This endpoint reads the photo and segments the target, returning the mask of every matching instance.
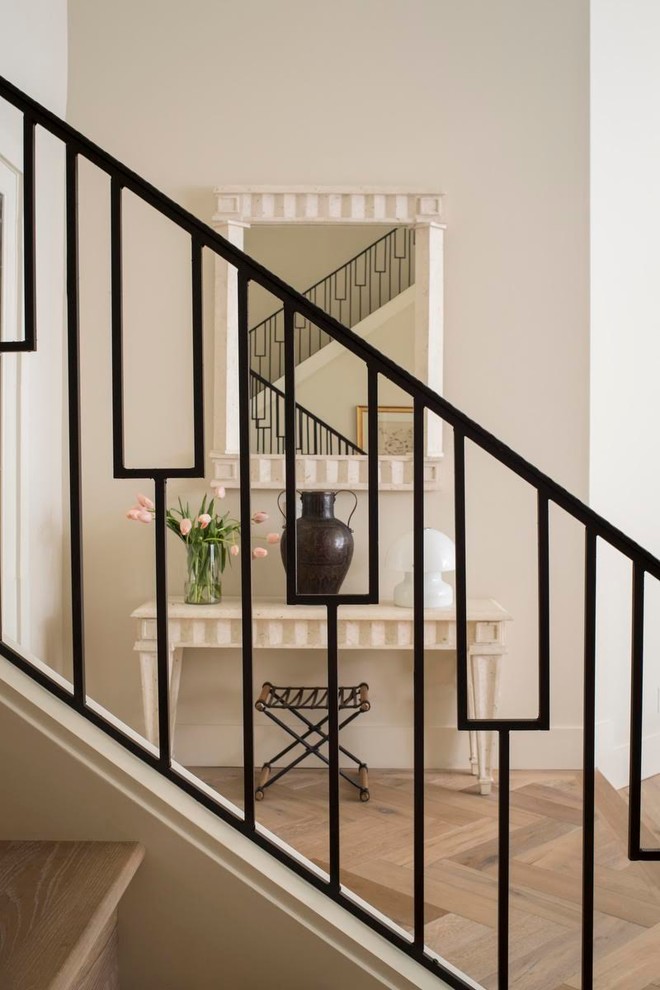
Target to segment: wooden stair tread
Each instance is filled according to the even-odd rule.
[[[145,851],[138,843],[107,842],[0,841],[0,986],[5,990],[67,990],[85,968],[95,947],[113,920],[118,903],[142,860]]]

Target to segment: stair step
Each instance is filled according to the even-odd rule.
[[[346,487],[356,491],[368,490],[368,457],[364,455],[330,455],[300,456],[296,458],[296,484],[302,488],[321,490]],[[413,486],[413,459],[411,453],[399,456],[379,456],[379,491],[411,491]],[[279,490],[285,488],[285,460],[283,455],[251,455],[251,488]],[[222,485],[230,490],[240,486],[239,455],[211,453],[211,458],[214,468],[213,486]],[[438,490],[442,483],[441,476],[442,458],[424,458],[424,490]]]
[[[116,911],[120,900],[143,858],[143,849],[138,843],[100,842],[2,841],[0,845],[0,985],[3,990],[118,990]]]

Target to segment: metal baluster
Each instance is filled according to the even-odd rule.
[[[203,288],[202,245],[200,239],[192,238],[191,249],[192,338],[193,394],[194,465],[194,470],[200,476],[204,476],[205,462],[204,394],[203,321]]]
[[[329,869],[331,890],[338,893],[340,888],[340,830],[339,807],[339,738],[338,715],[338,628],[337,605],[327,601],[327,650],[328,710],[328,726],[329,790]]]
[[[410,232],[409,243],[410,243],[409,252],[409,284],[413,285],[416,275],[416,270],[415,266],[416,262],[416,253],[415,249],[416,245],[416,235],[413,227]]]
[[[113,473],[115,477],[121,477],[123,473],[124,416],[123,407],[123,310],[122,263],[122,189],[118,180],[114,177],[111,182],[111,322],[112,344],[112,407],[113,429]]]
[[[464,435],[455,428],[454,433],[454,484],[455,506],[455,548],[456,556],[455,579],[457,657],[457,728],[469,729],[468,718],[468,656],[467,623],[466,570],[465,497],[465,466]]]
[[[584,660],[583,776],[582,899],[582,950],[581,983],[582,990],[593,990],[594,877],[595,786],[595,687],[596,665],[596,588],[597,566],[597,537],[592,527],[587,525],[585,537],[585,603]]]
[[[241,556],[242,662],[243,767],[244,771],[244,816],[247,827],[254,830],[255,818],[254,773],[253,692],[253,652],[251,552],[248,545]],[[250,437],[249,400],[250,371],[249,366],[248,298],[249,282],[244,272],[239,271],[237,292],[238,296],[238,365],[239,387],[240,515],[243,532],[248,540],[251,515]]]
[[[78,172],[77,153],[69,144],[66,149],[66,267],[68,411],[70,522],[71,592],[72,622],[72,656],[74,697],[81,705],[86,703],[84,645],[84,600],[82,522],[83,507],[81,473],[80,373],[79,351],[80,347],[78,281],[79,260],[78,251]]]
[[[372,292],[373,284],[373,280],[371,268],[369,270],[368,287],[369,307],[369,311],[373,313],[373,296]]]
[[[378,433],[378,374],[373,364],[369,364],[367,374],[367,387],[368,421],[367,425],[368,479],[369,573],[369,596],[374,603],[379,602],[379,511],[378,494],[379,486]]]
[[[509,990],[509,942],[510,830],[510,740],[508,730],[499,731],[499,784],[498,807],[498,930],[497,934],[498,950],[498,990]]]
[[[268,400],[268,436],[264,438],[264,451],[270,454],[277,453],[277,420],[279,397],[275,394],[270,394]]]
[[[283,399],[277,396],[275,400],[275,416],[276,426],[277,448],[277,453],[281,453],[283,445],[281,441],[282,435],[282,428],[280,416],[281,416],[281,406]]]
[[[425,685],[424,670],[424,406],[416,397],[414,401],[413,466],[413,596],[414,611],[413,615],[414,659],[413,683],[414,697],[413,754],[414,821],[413,826],[414,890],[414,945],[421,952],[424,947],[424,833],[424,790],[425,782],[424,749],[425,723],[424,700]]]
[[[629,820],[628,855],[631,860],[639,859],[641,850],[642,761],[643,749],[642,735],[643,731],[643,665],[644,643],[644,595],[645,573],[640,563],[633,563],[632,605],[631,681],[631,707],[629,795]]]
[[[384,304],[383,293],[383,275],[386,269],[386,247],[383,243],[382,246],[383,261],[382,265],[378,266],[378,247],[376,250],[376,260],[378,276],[378,309]]]
[[[539,710],[540,728],[550,729],[550,616],[549,593],[549,535],[548,498],[539,491],[537,501],[538,561],[538,601],[539,623]]]
[[[167,551],[166,546],[167,525],[166,520],[166,501],[167,479],[163,474],[154,476],[155,497],[154,532],[155,540],[156,585],[157,667],[158,720],[159,740],[159,762],[162,769],[168,771],[171,766],[170,708],[169,700],[170,662],[168,635]]]
[[[24,345],[20,348],[35,351],[37,344],[36,319],[36,255],[35,232],[35,121],[29,113],[25,113],[23,120],[23,232],[24,266],[23,278],[24,284]]]
[[[285,331],[284,335],[285,357],[285,436],[284,444],[285,454],[287,551],[286,583],[287,587],[287,602],[292,603],[296,597],[297,585],[297,572],[296,557],[297,543],[295,503],[296,481],[296,431],[295,408],[295,381],[294,330],[294,309],[290,304],[286,304],[284,309]]]
[[[387,302],[393,298],[392,293],[392,283],[393,261],[393,240],[389,239],[386,243],[386,248],[389,260],[386,266],[388,281],[388,289]]]
[[[282,340],[278,344],[278,362],[277,375],[281,374],[282,369],[284,361],[283,360],[283,349],[284,345]],[[274,375],[272,368],[270,370],[269,378],[273,379]],[[275,322],[275,328],[277,325],[277,320]],[[281,317],[278,315],[277,319],[279,319]]]

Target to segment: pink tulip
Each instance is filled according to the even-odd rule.
[[[268,550],[263,547],[255,547],[252,552],[252,557],[256,559],[261,558],[268,556]]]
[[[126,512],[126,518],[133,521],[137,521],[142,510],[138,507],[134,507]]]
[[[179,527],[181,534],[185,537],[189,534],[191,530],[193,525],[191,520],[187,518],[183,518],[180,523]]]
[[[154,509],[154,502],[146,496],[142,494],[138,493],[137,498],[138,503],[140,507],[150,510]]]
[[[216,486],[214,490],[215,497],[221,499],[225,498],[226,492],[224,486]]]
[[[266,539],[269,544],[278,544],[280,541],[280,534],[274,532],[267,534]]]
[[[211,517],[208,513],[204,513],[199,516],[197,520],[200,524],[200,528],[203,529],[207,528],[211,521]]]
[[[152,513],[145,509],[143,509],[138,512],[136,519],[142,523],[146,524],[150,524],[152,520]]]
[[[230,547],[230,551],[231,556],[236,556],[239,554],[240,550],[239,546],[235,544]]]
[[[254,513],[252,517],[252,521],[257,524],[266,521],[269,517],[267,513],[263,511],[259,511]]]

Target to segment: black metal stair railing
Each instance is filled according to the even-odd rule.
[[[339,322],[349,327],[354,326],[411,286],[415,279],[415,228],[396,227],[338,268],[303,292],[305,297]],[[280,308],[250,330],[250,367],[263,378],[272,383],[280,379],[284,370],[284,308]],[[296,313],[294,321],[294,352],[296,365],[312,356],[334,339],[318,325],[300,313]]]
[[[24,263],[25,337],[22,341],[0,342],[0,352],[35,350],[34,127],[43,127],[66,145],[69,450],[72,537],[73,683],[69,691],[9,644],[0,641],[1,655],[149,765],[455,989],[466,990],[474,984],[425,947],[424,638],[423,579],[424,565],[424,420],[429,414],[441,417],[453,432],[456,568],[457,678],[457,723],[459,730],[494,730],[499,737],[498,989],[509,987],[509,842],[510,734],[522,731],[546,731],[551,727],[549,611],[549,506],[562,510],[583,527],[585,540],[584,729],[582,867],[582,989],[592,990],[594,933],[595,639],[598,540],[608,544],[630,561],[633,575],[631,753],[629,858],[660,861],[660,849],[641,847],[641,781],[645,576],[660,580],[660,561],[518,454],[442,398],[120,163],[1,78],[0,96],[22,113],[24,125]],[[309,321],[365,363],[368,383],[368,593],[317,596],[300,593],[297,588],[295,538],[287,544],[287,603],[326,607],[328,698],[338,698],[338,606],[379,602],[379,536],[377,413],[380,378],[390,381],[408,394],[414,410],[413,509],[414,537],[413,684],[414,688],[413,825],[414,927],[411,939],[352,897],[341,884],[338,707],[329,707],[329,866],[326,877],[310,869],[256,826],[254,785],[252,576],[250,554],[241,555],[244,812],[232,811],[199,786],[173,762],[170,727],[166,521],[166,484],[170,477],[202,478],[204,470],[202,343],[202,248],[208,248],[235,269],[238,277],[241,519],[251,517],[250,470],[251,396],[248,288],[252,281],[282,301],[284,330],[284,423],[288,533],[295,533],[296,437],[298,423],[295,397],[296,317]],[[77,166],[81,157],[101,169],[111,180],[112,410],[114,478],[153,478],[156,506],[155,535],[159,744],[156,750],[114,719],[106,718],[86,695],[83,629],[79,375]],[[466,440],[487,453],[537,492],[539,691],[537,718],[469,718],[466,570]],[[128,190],[168,218],[190,237],[192,284],[191,318],[193,351],[195,433],[193,464],[182,468],[128,467],[124,459],[122,291],[122,197]]]
[[[285,454],[285,393],[256,373],[251,370],[250,375],[251,397],[251,416],[256,452],[262,454]],[[337,455],[364,454],[363,450],[342,434],[300,404],[296,402],[296,451],[301,455]]]

